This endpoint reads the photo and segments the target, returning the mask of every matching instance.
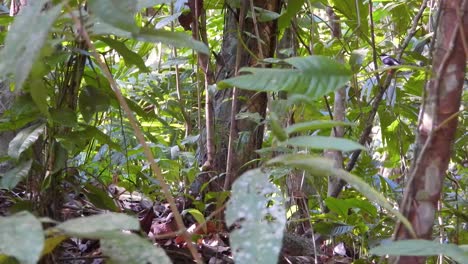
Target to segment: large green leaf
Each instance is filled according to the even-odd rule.
[[[0,53],[0,75],[4,76],[12,74],[15,76],[16,88],[21,89],[26,79],[29,75],[33,65],[38,58],[45,41],[50,28],[52,24],[60,13],[62,8],[63,3],[53,7],[43,10],[44,5],[51,2],[48,0],[34,0],[23,7],[11,26],[6,37],[5,44]]]
[[[28,212],[21,212],[10,216],[0,218],[0,255],[3,254],[15,257],[21,264],[33,264],[38,263],[44,243],[44,235],[41,223],[35,216]]]
[[[137,9],[137,1],[115,0],[90,0],[88,3],[89,7],[93,14],[99,17],[102,21],[111,25],[129,32],[135,33],[139,30],[136,24],[135,16]]]
[[[0,188],[8,189],[12,189],[23,179],[27,176],[30,170],[32,163],[32,159],[29,160],[25,161],[24,161],[17,165],[15,167],[1,175]]]
[[[235,227],[231,233],[230,238],[233,256],[236,263],[255,263],[259,264],[263,263],[268,264],[277,262],[282,243],[283,232],[286,222],[286,217],[280,190],[268,180],[270,175],[260,169],[254,169],[246,172],[234,182],[232,190],[232,196],[227,205],[226,214],[226,225]]]
[[[384,196],[359,177],[352,174],[342,169],[335,168],[333,161],[325,158],[308,155],[294,154],[289,155],[285,155],[277,157],[269,161],[268,164],[280,164],[292,167],[306,170],[313,176],[320,176],[327,177],[331,175],[345,181],[354,187],[358,191],[365,196],[371,201],[375,202],[396,216],[405,226],[409,230],[414,234],[413,228],[410,223],[398,210],[394,208],[392,204],[388,202],[385,196]]]
[[[40,123],[35,125],[30,126],[20,131],[10,143],[8,150],[8,155],[16,159],[18,159],[21,153],[23,152],[31,146],[38,140],[39,136],[43,133],[45,128],[45,124]]]
[[[125,45],[123,41],[121,41],[106,37],[100,37],[99,39],[108,45],[120,54],[123,58],[127,67],[133,65],[137,66],[139,70],[143,72],[147,72],[148,70],[142,57],[135,52],[131,50]]]
[[[209,49],[204,43],[194,40],[191,35],[185,33],[179,32],[174,32],[162,30],[153,29],[149,28],[142,28],[139,33],[134,35],[135,38],[141,41],[152,42],[159,42],[171,45],[175,47],[187,47],[206,54],[209,54]]]
[[[280,91],[286,91],[297,94],[302,94],[306,95],[311,99],[315,99],[341,88],[349,79],[351,75],[351,71],[343,65],[327,57],[321,56],[310,56],[306,57],[292,57],[283,61],[295,67],[292,69],[277,69],[255,68],[243,68],[241,72],[249,72],[253,74],[242,75],[219,82],[217,87],[224,88],[235,86],[239,88],[250,90],[275,92]]]
[[[285,128],[286,133],[289,134],[300,132],[309,131],[311,130],[324,129],[332,128],[336,126],[354,126],[355,124],[347,122],[328,120],[313,120],[315,121],[310,121],[293,124]]]
[[[110,258],[110,262],[116,264],[139,264],[143,263],[148,264],[168,264],[172,263],[171,261],[163,249],[158,246],[154,246],[151,242],[134,234],[127,234],[115,232],[106,236],[104,239],[101,239],[101,248],[104,254]]]
[[[438,242],[434,241],[424,240],[403,240],[384,244],[374,248],[370,249],[370,254],[378,255],[383,256],[383,255],[398,256],[431,256],[444,255],[450,257],[459,263],[467,263],[468,255],[468,251],[463,249],[463,248],[453,244],[442,244]]]
[[[129,216],[125,214],[117,213],[107,213],[86,217],[77,218],[61,223],[55,227],[60,230],[67,235],[85,238],[102,238],[109,234],[109,231],[132,230],[139,230],[139,224],[138,220],[134,217]]]
[[[365,150],[366,148],[360,144],[345,138],[328,137],[324,136],[299,136],[297,137],[289,138],[286,143],[291,146],[298,147],[303,147],[315,149],[327,149],[343,151],[345,152],[350,151],[359,150],[357,149]]]
[[[96,23],[92,24],[92,33],[95,35],[113,35],[125,38],[132,38],[136,39],[140,41],[156,43],[162,43],[174,46],[179,48],[182,47],[190,48],[202,53],[209,54],[209,50],[207,46],[203,43],[199,41],[194,40],[191,35],[185,33],[179,32],[174,32],[163,30],[148,28],[141,28],[136,32],[130,32],[123,29],[117,28],[111,25],[104,22],[99,21],[95,21]]]

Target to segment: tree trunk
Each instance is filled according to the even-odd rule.
[[[215,152],[212,170],[219,175],[226,171],[228,152],[229,133],[232,125],[234,130],[234,144],[231,167],[232,174],[228,186],[244,171],[256,165],[252,163],[248,166],[243,166],[248,162],[258,157],[255,151],[261,147],[263,139],[264,126],[249,119],[235,120],[235,122],[230,122],[233,89],[217,90],[213,98],[215,137]],[[246,46],[257,58],[261,58],[261,53],[265,57],[272,57],[275,50],[276,28],[276,21],[265,22],[254,25],[252,18],[243,18],[239,17],[239,9],[228,8],[226,14],[224,36],[221,52],[218,59],[216,82],[234,76],[236,67],[253,66],[258,66],[258,60],[251,56],[249,52],[243,48],[237,66],[236,60],[238,45],[243,45],[240,41],[244,42]],[[236,113],[257,113],[265,119],[267,101],[266,93],[258,93],[250,91],[240,90],[237,92]],[[271,11],[278,12],[279,6],[279,1],[261,1],[257,0],[252,2],[257,7]],[[221,190],[225,180],[220,176],[219,180],[212,182],[215,184],[214,189]],[[257,26],[261,41],[261,49],[258,48],[258,40],[251,37],[256,35],[255,25]],[[243,32],[239,32],[239,22],[241,18],[245,23]],[[247,10],[251,10],[249,1],[240,1],[244,4],[248,4]],[[238,40],[240,35],[243,40]]]
[[[400,210],[410,221],[418,238],[431,240],[434,219],[443,186],[443,182],[451,155],[451,145],[454,140],[464,81],[467,55],[464,46],[468,40],[468,18],[467,14],[468,10],[466,0],[455,0],[451,1],[443,0],[441,4],[440,24],[438,30],[433,59],[433,76],[426,89],[426,94],[420,115],[420,123],[418,127],[418,137],[414,160],[404,198],[401,204]],[[394,263],[425,263],[425,257],[416,257],[402,256],[396,259]],[[408,231],[400,223],[396,229],[396,239],[400,240],[413,238]],[[464,10],[458,14],[457,10]]]

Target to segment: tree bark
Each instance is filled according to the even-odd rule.
[[[228,153],[229,131],[232,125],[236,135],[232,160],[232,172],[230,183],[234,182],[241,173],[256,165],[243,166],[248,162],[258,157],[255,151],[261,147],[263,139],[264,126],[248,119],[237,120],[233,123],[230,122],[232,98],[233,89],[217,90],[213,98],[214,119],[216,148],[212,170],[219,175],[225,172]],[[238,31],[239,9],[227,8],[224,36],[221,53],[218,58],[216,82],[235,76],[237,47],[243,43],[258,59],[260,53],[267,57],[272,57],[275,50],[276,28],[276,21],[262,22],[257,23],[258,30],[262,44],[260,52],[258,45],[258,40],[249,36],[255,36],[255,26],[251,18],[245,18],[244,32]],[[241,113],[258,113],[261,117],[265,118],[267,102],[267,94],[242,90],[238,90],[237,103],[236,109]],[[239,66],[257,66],[259,62],[243,47],[241,54]],[[255,0],[254,6],[277,13],[279,9],[279,1],[263,1]],[[213,190],[221,190],[224,184],[224,179],[220,177],[218,181],[213,181]],[[237,37],[242,35],[242,40]]]
[[[468,9],[466,0],[442,0],[441,5],[441,13],[433,59],[433,76],[426,88],[426,94],[421,111],[418,129],[418,135],[415,155],[404,198],[402,201],[400,209],[411,223],[418,239],[432,239],[432,232],[434,219],[443,186],[443,182],[451,155],[451,146],[454,140],[464,81],[467,53],[466,43],[468,42]],[[395,259],[393,263],[424,263],[426,257],[402,256]],[[396,227],[395,238],[401,240],[413,238],[405,227],[400,224]]]

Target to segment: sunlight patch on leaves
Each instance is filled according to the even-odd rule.
[[[44,243],[44,235],[41,224],[35,216],[28,212],[22,212],[9,216],[0,218],[0,253],[15,257],[20,263],[27,264],[36,264],[39,260]]]
[[[246,172],[234,182],[232,190],[232,196],[227,205],[226,214],[226,224],[234,228],[230,235],[231,245],[235,263],[276,263],[281,249],[284,228],[286,223],[286,215],[280,190],[269,181],[269,174],[259,169],[255,169]]]

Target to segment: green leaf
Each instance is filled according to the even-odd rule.
[[[378,216],[377,215],[377,209],[372,204],[365,200],[360,200],[355,198],[341,199],[336,198],[332,197],[327,197],[325,200],[327,206],[331,211],[336,213],[342,217],[347,219],[349,209],[356,208],[362,209],[363,210],[368,213],[374,217]]]
[[[40,117],[40,113],[36,105],[33,101],[29,93],[15,97],[15,101],[11,107],[6,111],[2,115],[0,121],[0,131],[11,130],[18,130],[24,127],[28,124]]]
[[[231,246],[235,263],[255,263],[259,264],[263,263],[268,264],[278,262],[278,256],[281,249],[283,232],[286,222],[286,216],[281,193],[279,189],[269,181],[269,175],[260,169],[254,169],[246,172],[234,182],[232,190],[232,196],[227,205],[226,214],[226,225],[235,227],[230,236]]]
[[[273,135],[281,142],[287,140],[287,134],[280,124],[277,116],[274,112],[270,112],[269,126],[271,130]]]
[[[31,72],[32,66],[38,58],[41,50],[47,37],[50,28],[57,17],[61,13],[63,3],[53,7],[43,10],[44,4],[51,2],[48,0],[36,0],[23,7],[11,26],[5,41],[5,45],[0,52],[0,74],[4,76],[14,74],[17,89],[21,89],[25,81]]]
[[[12,189],[22,180],[26,177],[28,176],[32,163],[32,159],[26,161],[24,161],[17,165],[12,169],[8,171],[3,174],[0,183],[0,187],[2,188],[11,190]]]
[[[434,241],[424,240],[403,240],[401,241],[396,241],[375,247],[370,250],[370,254],[378,255],[383,256],[383,255],[398,256],[429,256],[444,255],[450,257],[459,263],[467,263],[468,252],[464,250],[460,247],[456,245],[452,244],[442,244],[438,242]]]
[[[109,234],[109,231],[134,230],[139,230],[139,223],[137,219],[133,217],[129,216],[125,214],[115,213],[106,213],[97,215],[72,219],[62,223],[55,227],[60,230],[66,234],[70,236],[74,236],[84,238],[95,238],[97,239],[105,237]]]
[[[48,109],[49,107],[47,99],[48,95],[47,87],[45,86],[43,81],[41,80],[39,76],[34,76],[37,74],[32,74],[33,76],[30,81],[31,85],[30,92],[32,98],[34,102],[38,108],[44,116],[48,116]]]
[[[87,184],[84,190],[91,203],[92,203],[97,207],[101,209],[104,209],[116,212],[118,211],[118,207],[116,205],[114,200],[109,196],[108,192],[103,190],[96,187],[91,184]]]
[[[133,36],[138,40],[148,42],[154,42],[158,43],[159,42],[177,47],[186,47],[205,54],[209,54],[209,49],[204,43],[194,40],[191,35],[185,33],[179,32],[174,32],[162,30],[153,29],[149,28],[142,28],[139,33]]]
[[[41,252],[44,245],[44,235],[40,221],[30,213],[25,211],[6,217],[0,217],[0,253],[15,257],[21,264],[34,264],[38,262],[40,257]]]
[[[137,1],[107,0],[91,0],[88,2],[91,12],[104,22],[109,24],[117,28],[123,29],[129,32],[135,33],[139,31],[135,21],[135,16],[137,9]]]
[[[103,91],[94,87],[95,86],[86,85],[82,90],[79,96],[79,108],[85,122],[89,123],[93,117],[94,114],[99,111],[106,111],[110,105],[110,95],[108,95]]]
[[[171,45],[175,47],[183,47],[190,48],[202,53],[209,54],[209,50],[207,46],[203,43],[199,41],[194,40],[191,35],[185,33],[179,32],[174,32],[150,28],[140,28],[138,32],[132,32],[126,31],[122,29],[117,28],[104,22],[95,21],[97,22],[92,25],[92,33],[95,35],[113,35],[125,38],[133,38],[140,41],[154,43],[161,43]]]
[[[198,210],[194,208],[189,208],[191,209],[185,209],[183,212],[183,214],[188,213],[192,215],[199,224],[205,223],[205,218],[203,214]]]
[[[258,21],[261,22],[266,22],[274,20],[279,18],[281,14],[257,7],[254,7],[258,17]]]
[[[294,124],[289,126],[285,129],[287,134],[289,134],[313,130],[323,129],[327,129],[332,128],[336,126],[355,126],[355,124],[347,122],[328,120],[316,120],[312,121],[304,122]]]
[[[59,235],[57,236],[50,237],[45,240],[44,247],[41,253],[41,257],[42,256],[52,253],[53,250],[62,242],[69,237],[63,235]]]
[[[114,142],[109,135],[105,134],[104,132],[93,126],[86,126],[86,133],[88,133],[91,137],[94,136],[99,142],[103,144],[107,144],[112,148],[118,151],[122,151],[120,145]]]
[[[169,4],[174,1],[172,0],[137,0],[137,10],[141,10],[143,8],[153,7],[153,6],[161,4]]]
[[[39,136],[43,133],[45,128],[45,124],[38,123],[40,124],[33,125],[21,130],[9,144],[8,155],[16,159],[18,159],[22,152],[23,152],[31,146],[38,140]]]
[[[137,53],[131,50],[121,41],[105,37],[99,37],[98,39],[102,41],[112,48],[113,49],[117,51],[123,58],[127,67],[134,65],[138,67],[140,71],[144,72],[148,72],[148,68],[146,67],[145,63],[140,55]]]
[[[327,177],[331,175],[345,181],[354,187],[358,191],[371,201],[375,202],[396,216],[398,220],[400,220],[411,233],[415,235],[411,224],[398,210],[394,208],[392,204],[387,201],[386,197],[381,194],[360,178],[342,169],[338,169],[334,167],[334,161],[320,157],[316,157],[309,155],[292,154],[290,155],[283,155],[270,160],[267,164],[281,164],[290,167],[307,170],[312,176],[320,176]]]
[[[328,137],[324,136],[299,136],[297,137],[289,138],[286,143],[291,146],[298,147],[302,147],[316,149],[324,149],[337,150],[346,152],[350,151],[359,150],[357,149],[365,150],[366,148],[360,144],[345,138]]]
[[[243,72],[249,72],[253,74],[242,75],[219,82],[217,87],[225,88],[234,86],[248,90],[276,92],[281,91],[286,91],[296,94],[304,94],[310,97],[310,99],[315,99],[341,88],[349,79],[352,73],[345,66],[327,57],[321,56],[311,56],[307,57],[292,57],[283,61],[290,64],[296,69],[277,69],[255,68],[244,68],[240,70]]]
[[[347,18],[344,21],[350,28],[355,33],[366,41],[368,39],[367,34],[369,30],[368,18],[369,10],[367,6],[363,0],[347,1],[349,0],[330,0],[330,3],[340,16]]]
[[[163,249],[158,246],[154,246],[151,242],[134,234],[127,234],[114,232],[114,233],[108,235],[103,239],[101,239],[101,248],[104,254],[110,258],[110,262],[116,264],[139,264],[143,263],[148,264],[168,264],[172,263],[171,261]]]
[[[77,125],[77,117],[75,111],[72,110],[68,108],[63,108],[61,109],[53,109],[50,111],[50,115],[53,122],[59,125],[66,127],[73,127]]]
[[[305,1],[306,0],[288,0],[287,3],[286,12],[285,12],[279,17],[278,22],[278,26],[279,30],[281,30],[287,28],[291,23],[292,19],[297,13],[301,8]]]
[[[331,210],[329,211],[337,213],[340,216],[344,218],[346,218],[348,214],[348,211],[350,208],[349,204],[344,200],[332,197],[328,197],[324,200],[326,204],[326,206]]]

